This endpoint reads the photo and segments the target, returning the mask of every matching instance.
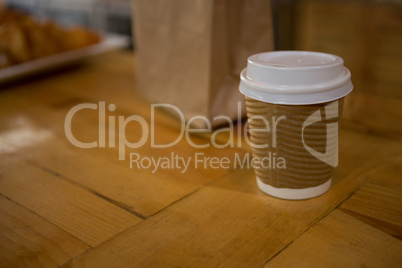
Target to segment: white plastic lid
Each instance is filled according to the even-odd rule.
[[[353,90],[350,71],[343,64],[343,59],[337,56],[330,54],[316,52],[300,51],[275,51],[252,55],[248,59],[247,68],[243,69],[240,76],[241,80],[239,90],[245,95],[251,98],[265,102],[279,104],[297,105],[321,103],[335,100],[345,96]]]

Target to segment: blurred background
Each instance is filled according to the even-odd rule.
[[[325,1],[313,0],[271,0],[272,13],[274,29],[275,50],[305,50],[326,52],[341,56],[352,73],[352,79],[355,89],[348,101],[345,117],[351,122],[357,121],[363,122],[365,126],[379,128],[386,132],[390,130],[402,133],[402,124],[396,124],[402,116],[402,1],[394,0],[329,0]],[[132,35],[131,0],[3,0],[3,4],[9,7],[26,11],[35,15],[54,19],[63,25],[72,25],[79,24],[98,31]]]
[[[271,0],[274,25],[275,45],[276,50],[292,49],[321,51],[336,54],[344,58],[353,75],[356,86],[367,86],[367,83],[360,78],[364,77],[372,79],[369,90],[385,85],[391,97],[395,88],[402,86],[402,77],[400,73],[402,69],[402,1],[398,0],[328,0],[324,1],[314,0]],[[2,0],[6,6],[25,11],[35,15],[53,19],[64,25],[69,26],[78,24],[98,31],[132,35],[131,0]]]
[[[56,21],[62,25],[67,26],[80,25],[97,31],[104,32],[131,35],[132,22],[131,21],[131,5],[130,0],[2,0],[5,6],[15,9],[25,11],[36,16],[48,18]]]

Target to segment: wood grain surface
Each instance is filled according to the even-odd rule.
[[[398,267],[402,262],[402,242],[377,229],[373,228],[338,210],[335,210],[305,233],[285,250],[264,267],[368,267]]]
[[[130,168],[129,154],[136,153],[146,157],[169,157],[172,152],[184,157],[193,157],[196,152],[208,157],[226,157],[232,162],[237,155],[243,156],[252,152],[242,136],[234,132],[233,139],[242,144],[236,147],[195,149],[184,139],[171,148],[152,148],[149,141],[142,147],[124,151],[125,160],[119,160],[119,147],[111,145],[107,132],[105,147],[85,149],[72,145],[65,135],[64,121],[70,109],[81,103],[116,105],[115,111],[106,111],[107,127],[110,122],[108,117],[140,115],[149,123],[151,119],[151,104],[135,92],[135,68],[133,55],[127,52],[114,52],[93,58],[84,65],[11,85],[1,86],[0,95],[0,267],[236,267],[286,266],[367,267],[397,267],[401,265],[402,209],[402,142],[396,136],[368,130],[344,120],[339,139],[340,164],[335,170],[331,190],[320,197],[302,201],[287,201],[270,197],[257,189],[253,169],[236,167],[222,168],[196,168],[191,165],[185,173],[178,169],[157,170]],[[85,142],[99,141],[99,115],[97,110],[81,110],[74,118],[71,130],[76,138]],[[160,110],[155,110],[155,141],[168,143],[179,135],[179,120]],[[133,142],[141,138],[142,130],[137,124],[127,125],[126,138]],[[210,142],[211,134],[190,136],[194,143],[205,144]],[[227,132],[216,137],[222,145],[232,138]]]

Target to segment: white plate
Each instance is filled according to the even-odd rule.
[[[41,58],[8,67],[0,70],[0,83],[28,76],[32,74],[41,72],[59,67],[66,66],[94,55],[100,54],[115,49],[127,47],[129,43],[130,37],[122,35],[105,35],[100,43],[74,50],[64,52]]]

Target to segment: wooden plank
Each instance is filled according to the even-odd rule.
[[[339,136],[339,169],[347,169],[351,171],[364,167],[374,172],[382,166],[392,162],[395,156],[402,153],[402,142],[395,140],[373,135],[363,132],[359,132],[347,129],[341,129]]]
[[[340,140],[340,165],[336,170],[332,188],[327,194],[311,200],[292,202],[272,198],[260,192],[255,185],[253,171],[245,169],[235,171],[221,179],[207,185],[191,195],[168,207],[162,211],[87,253],[66,266],[90,266],[127,265],[150,266],[210,266],[219,265],[228,267],[261,265],[272,257],[358,189],[368,175],[377,170],[382,164],[390,161],[394,155],[402,152],[401,142],[361,134],[349,131],[342,131]],[[107,260],[101,260],[104,255],[108,256]]]
[[[70,234],[64,231],[55,225],[50,223],[41,217],[0,195],[0,267],[56,267],[63,264],[69,260],[90,248],[90,246],[79,240]]]
[[[347,175],[340,172],[334,179],[334,185],[328,193],[320,197],[303,201],[287,201],[273,198],[259,191],[256,186],[253,170],[237,170],[225,177],[206,186],[184,199],[172,205],[150,218],[118,235],[113,239],[88,252],[69,263],[66,267],[107,267],[112,265],[124,267],[129,266],[149,267],[160,266],[167,267],[184,266],[209,267],[214,266],[231,267],[260,266],[285,247],[356,190],[362,182],[362,175],[368,171],[359,170],[360,174],[356,173]]]
[[[1,168],[0,193],[23,206],[91,246],[94,246],[110,238],[129,227],[141,222],[139,218],[115,205],[110,203],[102,198],[52,174],[18,159],[3,158],[1,162]]]
[[[40,166],[57,173],[69,180],[91,190],[135,214],[145,218],[153,214],[186,195],[194,191],[208,181],[205,177],[193,170],[188,170],[183,177],[176,174],[179,172],[170,172],[158,171],[154,174],[149,170],[142,170],[130,169],[128,164],[115,163],[98,155],[100,154],[83,152],[66,145],[59,141],[55,140],[52,143],[52,148],[47,150],[43,153],[37,152],[31,161]],[[62,156],[57,152],[63,152]]]
[[[265,265],[265,267],[371,267],[400,267],[402,260],[402,241],[394,238],[338,210],[335,210],[302,235]]]
[[[402,191],[402,182],[401,178],[402,170],[402,153],[400,154],[394,154],[388,158],[391,160],[381,166],[374,172],[368,175],[366,179],[370,183],[390,189],[398,191]],[[401,145],[402,147],[402,142]]]
[[[152,141],[150,132],[145,136],[143,129],[133,122],[124,129],[116,130],[116,135],[124,131],[127,140],[134,143],[144,137],[146,140],[145,144],[137,148],[130,148],[124,144],[120,146],[125,148],[125,154],[124,166],[129,167],[130,153],[135,153],[141,156],[148,157],[169,156],[174,152],[186,158],[194,156],[195,152],[204,154],[208,157],[216,156],[221,157],[226,156],[232,158],[235,153],[243,155],[245,151],[241,148],[233,148],[229,147],[223,148],[215,148],[210,142],[210,134],[203,137],[192,135],[187,139],[185,136],[180,139],[180,127],[175,128],[173,127],[168,128],[160,125],[157,116],[156,123],[153,128],[154,132],[154,139],[156,144],[168,144],[178,140],[174,145],[164,148],[160,148],[152,147]],[[76,139],[85,142],[97,141],[99,130],[97,111],[87,110],[82,112],[74,118],[72,125],[72,130]],[[55,132],[65,143],[70,143],[65,136],[64,125],[64,120],[68,109],[56,111],[51,109],[43,108],[37,108],[28,112],[32,117],[33,121],[39,122]],[[100,154],[111,161],[123,163],[123,161],[119,161],[119,145],[116,137],[116,146],[111,148],[107,141],[104,148],[83,149],[77,148],[77,151],[91,151],[95,154]],[[228,173],[232,169],[222,169],[206,168],[197,170],[198,176],[201,184],[211,179],[218,178]],[[174,169],[165,169],[164,171],[172,176],[176,176],[183,177],[183,174]],[[111,116],[124,116],[125,118],[133,114],[116,112],[111,114]],[[190,142],[197,144],[202,144],[208,146],[207,148],[194,148]],[[147,110],[148,116],[144,119],[150,118],[150,110]],[[149,131],[151,130],[151,124],[148,119]],[[190,166],[190,171],[194,171],[193,166]]]
[[[367,175],[366,178],[368,182],[351,197],[341,205],[339,209],[357,218],[402,240],[402,184],[401,179],[402,161],[402,153],[398,157],[393,157],[393,161],[382,166],[374,172]]]
[[[151,169],[143,170],[130,170],[127,162],[118,161],[117,150],[105,148],[97,149],[78,149],[68,145],[64,136],[63,120],[66,112],[63,107],[62,111],[45,108],[35,108],[24,113],[24,118],[38,129],[53,129],[60,137],[51,141],[52,147],[29,151],[32,161],[98,193],[142,216],[146,217],[155,213],[175,201],[187,195],[212,179],[217,178],[230,171],[223,169],[202,168],[195,169],[193,164],[184,174],[177,170],[160,170],[155,174],[151,174]],[[378,138],[370,138],[348,132],[341,132],[341,160],[342,164],[354,163],[354,157],[358,158],[365,154],[365,166],[370,167],[372,162],[367,159],[371,154],[366,154],[363,150],[370,150],[374,152],[381,151],[379,145]],[[75,134],[85,140],[90,140],[97,137],[97,113],[88,111],[88,113],[83,113],[75,121]],[[194,156],[194,149],[185,142],[182,142],[168,150],[152,149],[147,146],[133,150],[127,152],[135,151],[143,156],[170,156],[170,149],[186,157]],[[205,153],[206,156],[227,157],[232,161],[236,153],[243,157],[244,151],[236,149],[217,149],[212,148],[205,150],[198,150],[197,153]],[[158,128],[158,135],[176,137],[178,130]],[[133,129],[127,134],[128,138],[133,140],[138,139],[138,129]],[[21,117],[20,112],[14,115],[10,113],[7,118],[11,119]],[[369,147],[362,143],[354,142],[362,139],[373,145]],[[58,103],[58,99],[48,93],[47,97]],[[343,140],[344,135],[350,135],[351,139]],[[41,124],[35,122],[36,117],[41,119]],[[357,148],[349,152],[352,145]],[[243,140],[243,146],[249,148]],[[360,154],[351,155],[354,152],[360,152]],[[84,163],[89,168],[82,168]],[[355,166],[350,166],[352,171]],[[46,124],[45,128],[41,125]],[[373,156],[372,161],[376,160]]]
[[[103,99],[114,100],[117,105],[116,113],[108,111],[107,116],[119,116],[142,115],[149,123],[150,113],[150,104],[136,96],[128,79],[122,79],[122,74],[111,70],[111,75],[116,78],[102,82],[92,77],[93,71],[84,69],[86,76],[77,71],[77,76],[65,74],[54,79],[33,83],[33,88],[22,87],[5,93],[0,101],[2,114],[0,118],[0,130],[5,131],[23,131],[28,128],[35,130],[35,134],[47,132],[50,136],[44,144],[37,148],[28,146],[29,150],[22,150],[19,156],[33,162],[39,166],[56,173],[74,182],[143,217],[150,216],[170,204],[194,191],[203,185],[230,172],[234,168],[194,168],[194,153],[201,153],[208,157],[228,157],[232,163],[236,153],[243,157],[245,151],[241,148],[229,148],[219,149],[211,147],[195,150],[184,138],[173,147],[162,149],[150,147],[150,138],[145,145],[136,149],[126,148],[126,161],[119,161],[118,147],[110,148],[106,142],[106,148],[83,149],[72,146],[65,136],[64,122],[67,112],[75,105],[87,102],[96,103]],[[134,153],[147,158],[171,157],[172,152],[187,159],[192,158],[191,164],[186,172],[177,168],[159,169],[153,174],[153,168],[137,169],[135,165],[130,169],[129,154]],[[88,142],[97,140],[99,131],[98,112],[88,109],[79,112],[73,121],[73,133],[77,139]],[[179,136],[178,121],[160,111],[156,111],[156,120],[155,131],[156,141],[165,143],[173,141]],[[142,135],[142,129],[133,124],[126,129],[126,138],[131,141],[139,140]],[[208,139],[192,135],[191,140],[196,143],[208,144]],[[19,146],[17,141],[7,141],[8,147]],[[117,80],[117,87],[112,91],[105,85],[116,86],[113,80]],[[68,80],[71,87],[63,86],[64,79]],[[82,91],[82,87],[88,88]]]
[[[23,149],[20,157],[30,160],[38,165],[54,172],[130,209],[145,217],[153,214],[175,201],[192,192],[206,183],[231,171],[233,166],[226,168],[198,167],[194,165],[195,153],[203,154],[207,157],[228,157],[232,163],[237,153],[241,156],[246,152],[235,148],[216,149],[212,148],[200,149],[196,151],[184,139],[176,145],[166,149],[150,148],[149,143],[137,149],[127,149],[125,161],[119,161],[118,148],[103,148],[85,149],[77,148],[70,144],[64,135],[63,123],[64,119],[64,113],[40,108],[34,108],[30,111],[23,112],[11,110],[3,121],[2,131],[33,132],[32,136],[39,137],[38,133],[48,133],[47,141],[36,147],[28,146],[29,150]],[[190,166],[185,170],[175,166],[171,168],[160,168],[156,170],[154,166],[147,168],[138,168],[135,164],[130,168],[129,153],[136,153],[141,157],[157,159],[163,157],[171,159],[172,153],[186,159],[191,159]],[[98,135],[98,130],[96,114],[83,114],[74,121],[74,134],[83,140],[89,141]],[[158,137],[173,138],[177,137],[179,130],[157,128]],[[139,129],[134,128],[127,131],[127,139],[134,140],[141,134]],[[19,139],[4,141],[8,147],[21,146]],[[20,123],[14,123],[9,127],[6,120]],[[207,141],[196,137],[191,139],[205,142]]]
[[[60,137],[65,138],[64,127],[64,120],[67,113],[73,106],[87,102],[96,104],[100,101],[107,101],[106,105],[116,103],[117,108],[115,113],[107,110],[106,119],[110,116],[120,116],[141,115],[150,125],[151,111],[151,105],[135,92],[132,80],[122,78],[127,76],[127,69],[132,68],[131,63],[124,72],[118,67],[119,73],[114,70],[107,74],[112,78],[105,80],[94,79],[95,75],[99,77],[97,70],[103,72],[110,66],[103,62],[100,67],[95,65],[93,69],[86,69],[82,70],[86,75],[79,72],[73,76],[67,74],[62,76],[44,81],[46,87],[40,83],[32,85],[30,89],[20,88],[11,94],[4,94],[2,108],[9,112],[15,110],[31,115],[44,126],[56,132]],[[179,135],[180,121],[165,112],[156,108],[155,115],[155,143],[166,143],[174,141]],[[98,136],[98,112],[89,109],[80,112],[73,120],[73,133],[80,139],[87,141],[95,141]],[[138,141],[142,136],[142,129],[135,125],[129,125],[126,132],[128,141]],[[201,170],[208,177],[216,178],[224,175],[227,171],[220,169]],[[172,151],[193,152],[193,148],[186,142],[179,142],[176,147],[171,148]],[[197,144],[206,144],[210,138],[210,135],[191,135],[191,141]],[[215,150],[215,148],[209,148],[202,151],[208,152],[210,156],[218,155],[227,150]],[[127,66],[127,59],[134,59],[125,54],[125,60],[123,66]],[[7,107],[8,103],[13,103],[12,107]],[[65,86],[65,80],[69,86]],[[120,60],[121,55],[117,54]],[[148,142],[144,147],[149,146]],[[233,148],[225,148],[231,150]]]
[[[341,205],[341,209],[351,211],[392,224],[392,225],[399,226],[400,231],[402,231],[402,200],[401,191],[390,189],[369,183],[367,183],[349,199]]]
[[[4,190],[11,198],[47,220],[92,246],[111,237],[115,236],[68,265],[107,266],[149,266],[154,265],[169,266],[251,266],[262,265],[359,188],[363,182],[402,151],[401,143],[347,130],[340,131],[340,163],[334,178],[334,185],[326,195],[311,200],[292,202],[275,199],[260,193],[255,184],[252,170],[192,169],[188,174],[169,170],[162,173],[153,174],[148,170],[128,170],[127,163],[117,160],[117,149],[78,149],[69,144],[65,137],[63,126],[65,115],[70,108],[79,103],[86,102],[97,103],[100,99],[115,103],[118,108],[112,115],[124,115],[139,114],[149,120],[149,105],[132,91],[132,77],[126,69],[127,65],[120,66],[114,71],[115,64],[103,64],[98,69],[95,64],[89,68],[21,86],[3,92],[0,105],[3,116],[0,120],[0,131],[16,130],[19,122],[25,126],[19,133],[31,133],[27,142],[17,142],[16,137],[27,137],[15,135],[0,152],[0,164],[3,170],[0,176],[0,193]],[[201,151],[210,156],[233,156],[235,152],[246,153],[247,147],[220,150],[210,149],[198,151],[183,142],[176,147],[165,150],[152,150],[147,146],[126,152],[139,152],[147,156],[166,156],[172,151],[188,156]],[[75,122],[74,130],[78,137],[90,141],[97,137],[97,113],[84,113]],[[166,141],[177,135],[177,122],[166,114],[158,112],[158,140]],[[119,234],[123,230],[139,221],[125,210],[133,212],[149,218]],[[127,139],[137,140],[140,134],[139,129],[129,128]],[[101,74],[108,74],[109,79],[98,79]],[[42,140],[36,134],[49,134]],[[202,139],[193,138],[199,142],[206,142]],[[115,204],[107,203],[104,198]]]

